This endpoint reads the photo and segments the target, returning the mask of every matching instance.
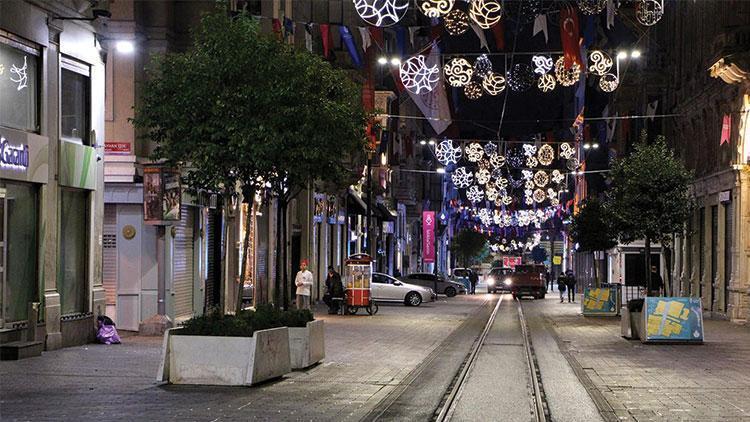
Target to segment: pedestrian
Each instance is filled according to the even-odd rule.
[[[575,303],[576,285],[577,282],[575,277],[573,274],[572,270],[568,270],[566,274],[566,287],[568,294],[568,303],[572,302]]]
[[[311,272],[307,270],[308,266],[307,260],[302,260],[300,264],[300,270],[297,274],[295,279],[296,291],[296,303],[297,309],[306,309],[310,310],[310,302],[311,290],[313,283],[313,277]]]
[[[396,278],[400,278],[402,275],[399,269],[395,269],[393,275]]]
[[[566,288],[566,278],[565,274],[560,274],[557,279],[559,295],[560,295],[560,303],[564,303],[564,295]]]
[[[471,292],[470,292],[472,295],[475,294],[476,285],[478,282],[478,276],[475,271],[471,270],[470,269],[469,275],[469,279],[471,288]]]
[[[545,273],[546,287],[548,291],[553,291],[553,284],[550,271],[546,269]]]
[[[651,287],[648,293],[648,296],[660,296],[664,283],[662,278],[658,271],[656,266],[651,266]]]
[[[343,286],[340,274],[336,272],[332,266],[328,266],[328,274],[326,280],[325,279],[326,292],[323,298],[324,301],[328,307],[328,314],[338,314],[340,301],[335,300],[333,299],[343,298]]]

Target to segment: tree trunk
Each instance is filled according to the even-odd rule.
[[[282,268],[283,274],[282,278],[283,282],[283,290],[284,294],[283,301],[283,309],[288,310],[289,308],[290,290],[288,274],[288,253],[287,255],[288,248],[287,241],[288,243],[287,232],[287,215],[288,201],[285,197],[282,203],[282,229],[283,261],[283,266]]]
[[[592,258],[594,274],[595,283],[595,287],[599,289],[600,285],[598,270],[598,266],[596,258],[596,254],[594,250],[590,253],[592,254]]]
[[[672,288],[672,274],[673,270],[672,266],[673,264],[672,255],[672,248],[662,245],[662,251],[665,257],[666,261],[667,276],[667,280],[664,284],[664,296],[671,296]]]
[[[277,198],[276,209],[276,219],[275,223],[276,229],[275,238],[276,242],[275,255],[274,289],[274,308],[279,309],[283,301],[281,285],[281,277],[282,247],[283,249],[281,232],[282,228],[281,209],[280,201]]]
[[[651,239],[647,236],[645,239],[645,248],[644,248],[646,256],[645,257],[645,262],[646,290],[646,295],[649,296],[651,291]]]
[[[238,289],[235,307],[235,313],[239,314],[242,309],[242,300],[244,285],[247,275],[247,268],[248,253],[250,238],[250,218],[253,218],[253,203],[255,194],[254,190],[250,190],[250,201],[248,214],[245,223],[245,231],[243,241],[243,245],[240,278],[240,282]],[[254,297],[257,293],[257,288],[253,293]],[[240,213],[241,212],[241,205],[240,208]]]

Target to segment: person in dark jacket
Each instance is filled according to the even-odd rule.
[[[662,288],[664,287],[663,279],[657,270],[657,266],[651,266],[651,288],[648,293],[648,296],[660,296]]]
[[[568,303],[575,302],[576,287],[577,281],[571,269],[566,272],[566,286],[568,294]]]
[[[472,270],[470,272],[468,277],[470,282],[471,290],[470,294],[475,294],[476,285],[478,282],[478,275]]]
[[[323,299],[329,309],[328,314],[337,314],[340,302],[333,299],[336,298],[342,298],[344,295],[344,290],[340,274],[337,273],[332,266],[328,266],[328,274],[325,282],[326,290]]]
[[[560,303],[564,303],[564,295],[566,288],[566,275],[564,274],[560,274],[557,279],[559,295],[560,295]]]

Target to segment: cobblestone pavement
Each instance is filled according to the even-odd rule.
[[[0,362],[0,420],[161,420],[215,421],[222,420],[358,420],[373,408],[457,327],[479,309],[485,295],[452,297],[411,309],[400,305],[382,305],[377,316],[331,316],[319,311],[317,317],[326,321],[326,358],[323,363],[305,371],[294,372],[280,380],[252,388],[158,385],[155,381],[161,350],[161,338],[127,337],[121,346],[90,345],[46,352],[40,357],[13,362]]]
[[[594,395],[602,398],[603,416],[608,420],[635,421],[750,421],[750,329],[724,321],[705,320],[705,345],[647,345],[620,337],[619,318],[587,317],[580,316],[580,304],[559,303],[553,297],[544,301],[524,301],[524,309],[528,309],[530,315],[546,319],[548,327],[552,327],[563,350],[567,350],[596,390]]]

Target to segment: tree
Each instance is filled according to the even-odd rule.
[[[279,210],[285,213],[288,202],[316,179],[342,182],[347,169],[341,160],[363,148],[365,119],[357,87],[343,71],[336,70],[323,60],[261,33],[257,23],[247,14],[229,15],[224,9],[204,16],[194,33],[194,44],[188,52],[158,55],[147,70],[147,76],[133,122],[156,146],[153,157],[183,168],[184,182],[190,190],[220,192],[226,199],[239,196],[240,189],[252,201],[255,193],[270,187],[279,201]],[[250,231],[245,236],[241,279],[244,280]],[[277,268],[283,267],[286,278],[286,261],[277,253]],[[277,242],[286,257],[286,236]],[[288,306],[286,293],[274,304]],[[278,218],[276,228],[286,227],[286,218]],[[280,290],[277,269],[276,292]]]
[[[451,246],[451,250],[456,256],[458,261],[461,262],[464,267],[467,268],[474,262],[480,260],[485,251],[487,244],[487,236],[481,233],[469,229],[465,229],[458,233],[453,239]]]
[[[540,245],[536,245],[531,251],[531,256],[533,261],[537,263],[543,263],[548,258],[548,254],[546,249]]]
[[[594,265],[594,272],[597,288],[600,283],[600,279],[594,253],[598,251],[605,251],[613,247],[617,244],[617,233],[613,221],[613,217],[609,211],[599,199],[595,197],[590,197],[583,203],[579,213],[573,216],[569,233],[574,242],[578,243],[579,250],[585,252],[591,252]]]
[[[647,291],[651,289],[650,265],[651,261],[651,242],[655,241],[665,243],[669,242],[672,234],[681,231],[691,212],[692,201],[687,190],[692,179],[692,175],[674,155],[672,150],[667,147],[664,136],[659,135],[652,144],[648,144],[644,133],[631,155],[617,161],[612,168],[612,189],[609,194],[606,207],[610,210],[618,236],[626,244],[638,239],[645,239],[646,267],[645,273]]]

